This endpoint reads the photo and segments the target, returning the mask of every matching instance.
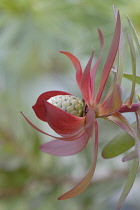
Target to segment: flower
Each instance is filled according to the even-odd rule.
[[[23,115],[26,120],[33,128],[42,133],[50,136],[54,138],[54,140],[46,143],[41,146],[42,151],[52,155],[61,156],[74,155],[84,149],[93,133],[94,135],[94,150],[92,163],[88,172],[78,185],[61,196],[60,195],[59,200],[67,199],[76,196],[84,191],[90,183],[94,173],[97,161],[98,147],[98,125],[97,118],[102,118],[111,121],[119,126],[134,138],[136,138],[135,132],[129,123],[121,113],[135,110],[134,106],[130,103],[130,99],[128,100],[129,106],[127,104],[123,104],[121,97],[121,89],[120,87],[122,75],[122,68],[118,67],[115,71],[115,75],[114,80],[106,95],[103,99],[101,98],[110,72],[113,68],[114,61],[118,51],[120,60],[122,61],[120,56],[123,44],[123,36],[121,30],[121,25],[119,12],[115,13],[116,17],[116,24],[114,34],[109,52],[102,71],[99,87],[96,96],[94,89],[96,72],[98,68],[104,47],[104,38],[102,32],[98,30],[100,40],[101,48],[99,57],[92,68],[93,52],[83,72],[79,60],[72,54],[68,52],[60,51],[70,59],[74,66],[76,71],[76,80],[83,99],[81,100],[67,92],[59,91],[49,91],[44,93],[39,96],[36,103],[33,107],[34,112],[39,119],[48,123],[51,128],[60,136],[58,137],[53,136],[41,130],[32,123]]]

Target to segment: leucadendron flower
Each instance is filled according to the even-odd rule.
[[[92,136],[91,140],[94,140],[93,157],[92,163],[89,170],[84,178],[80,181],[78,185],[61,196],[60,195],[59,200],[67,199],[76,196],[84,191],[90,183],[94,173],[96,165],[98,150],[98,124],[97,119],[100,118],[111,121],[119,126],[130,135],[134,139],[136,138],[135,131],[122,114],[124,112],[136,112],[139,108],[139,104],[134,105],[131,103],[133,95],[133,91],[127,102],[123,103],[121,97],[121,90],[120,86],[123,73],[123,59],[124,43],[119,12],[115,11],[116,23],[114,34],[108,55],[103,68],[99,85],[96,95],[94,89],[96,72],[98,68],[104,47],[104,38],[102,32],[98,30],[101,47],[100,54],[96,62],[92,68],[92,62],[94,54],[93,52],[84,70],[83,71],[79,60],[72,54],[68,52],[60,51],[60,52],[68,57],[74,65],[76,72],[76,78],[77,84],[81,92],[82,98],[80,99],[67,92],[59,91],[49,91],[41,94],[38,98],[34,106],[32,107],[37,117],[41,120],[47,122],[52,129],[60,136],[56,137],[41,130],[32,123],[23,115],[28,123],[35,129],[40,132],[54,138],[55,139],[42,145],[41,150],[46,153],[58,156],[65,156],[77,154],[85,148],[91,136]],[[114,75],[115,75],[114,80],[105,97],[101,99],[110,71],[115,68]],[[118,67],[116,68],[113,66],[117,53],[119,58]]]

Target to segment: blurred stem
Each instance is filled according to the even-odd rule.
[[[121,105],[123,106],[119,109],[121,110],[117,110],[121,113],[130,112],[135,112],[139,110],[140,108],[140,103],[133,103],[131,107],[130,108],[126,105]]]

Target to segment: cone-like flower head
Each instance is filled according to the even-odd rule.
[[[58,96],[51,97],[48,101],[48,102],[61,109],[73,115],[80,117],[82,117],[84,113],[84,102],[77,97],[70,95],[56,95]]]

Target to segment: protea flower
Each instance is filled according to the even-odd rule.
[[[114,34],[109,52],[102,71],[100,82],[97,93],[94,92],[95,77],[102,54],[104,46],[104,38],[102,32],[98,30],[101,48],[99,57],[93,67],[92,66],[93,52],[84,70],[83,71],[79,60],[72,54],[68,52],[60,51],[62,53],[66,55],[72,62],[76,71],[76,81],[82,95],[82,100],[69,93],[61,91],[49,91],[44,93],[39,96],[36,103],[33,107],[34,112],[39,119],[48,123],[51,128],[60,136],[58,137],[53,136],[41,130],[32,123],[23,115],[28,123],[35,129],[40,132],[54,138],[54,140],[46,143],[41,146],[42,151],[52,155],[61,156],[74,155],[84,149],[93,133],[94,135],[94,150],[92,163],[88,172],[78,185],[58,198],[61,200],[74,197],[83,192],[87,187],[89,185],[94,173],[96,165],[98,150],[98,124],[97,119],[100,118],[111,121],[119,126],[135,139],[137,138],[136,133],[132,127],[121,113],[126,112],[136,112],[139,108],[139,104],[132,105],[131,100],[133,96],[133,92],[127,102],[123,103],[121,97],[121,90],[120,86],[122,77],[123,76],[122,69],[123,64],[122,59],[123,47],[123,35],[121,29],[120,14],[115,12],[116,20],[116,24]],[[103,99],[101,98],[110,72],[114,68],[113,65],[118,51],[119,55],[119,61],[118,68],[114,70],[114,80],[106,95]]]

